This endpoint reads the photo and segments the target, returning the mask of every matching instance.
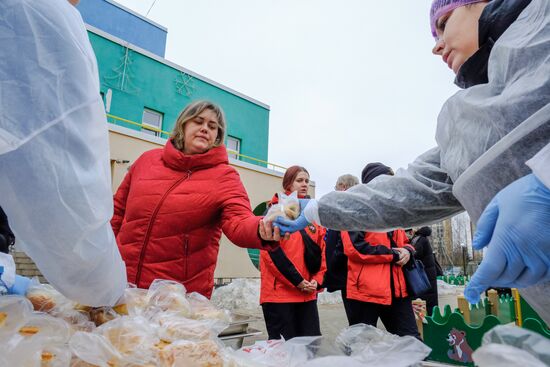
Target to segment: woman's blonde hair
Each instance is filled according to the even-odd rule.
[[[216,147],[222,145],[224,141],[226,128],[226,123],[224,113],[220,106],[217,105],[212,102],[204,100],[200,100],[191,103],[180,112],[171,135],[172,142],[177,149],[183,151],[184,149],[184,139],[185,141],[184,132],[185,124],[199,115],[206,110],[210,110],[214,112],[218,121],[218,133],[214,145]]]

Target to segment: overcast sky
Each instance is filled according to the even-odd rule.
[[[439,58],[430,53],[434,43],[429,28],[428,15],[430,0],[373,1],[369,0],[158,0],[147,17],[168,28],[166,58],[171,61],[265,103],[270,106],[269,161],[285,166],[296,164],[306,166],[317,185],[317,197],[332,190],[338,176],[347,173],[359,175],[366,162],[380,161],[394,168],[404,167],[418,155],[435,145],[434,139],[437,115],[444,101],[458,90],[453,84],[454,75]],[[145,16],[154,0],[115,0],[123,5]]]

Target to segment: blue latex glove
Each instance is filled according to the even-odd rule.
[[[303,213],[304,210],[307,205],[310,201],[312,199],[297,199],[299,200],[300,208],[300,213]]]
[[[287,233],[293,233],[305,228],[309,223],[305,217],[303,211],[295,221],[291,220],[281,217],[277,217],[272,225],[279,227],[281,235],[283,236]]]
[[[14,294],[24,296],[26,295],[27,290],[31,284],[31,279],[22,276],[16,275],[14,284],[8,291],[9,294]]]
[[[515,181],[499,192],[489,204],[479,219],[476,233],[473,242],[473,248],[477,250],[487,247],[484,258],[480,266],[473,276],[464,293],[467,300],[471,303],[478,303],[481,293],[491,286],[500,287],[515,287],[520,288],[530,286],[542,281],[550,281],[550,189],[543,184],[535,175],[531,174]]]

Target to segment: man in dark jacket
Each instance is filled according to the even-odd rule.
[[[411,245],[413,245],[416,251],[415,258],[421,261],[424,265],[426,273],[430,281],[432,288],[429,292],[421,296],[420,298],[426,301],[427,311],[427,315],[432,315],[433,308],[438,305],[437,274],[437,269],[436,260],[430,242],[428,238],[432,232],[430,227],[425,226],[416,230],[414,235],[411,240]]]
[[[7,216],[0,206],[0,252],[9,253],[9,247],[15,243],[15,237],[9,225]]]

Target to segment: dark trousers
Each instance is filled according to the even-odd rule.
[[[410,298],[392,298],[392,305],[384,305],[368,302],[364,302],[345,298],[344,303],[349,324],[354,325],[360,323],[371,325],[376,327],[378,318],[380,318],[387,331],[393,334],[400,336],[409,335],[420,339],[420,335],[416,323]]]
[[[319,317],[317,306],[317,300],[307,302],[287,303],[263,303],[262,308],[263,312],[269,339],[280,339],[282,337],[286,340],[296,337],[305,336],[317,336],[321,335]]]

